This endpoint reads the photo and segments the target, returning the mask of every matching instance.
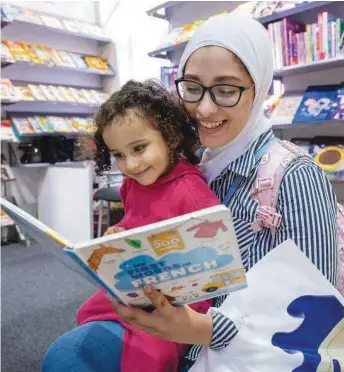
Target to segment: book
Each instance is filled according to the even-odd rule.
[[[115,299],[125,304],[145,308],[151,305],[143,293],[144,285],[151,284],[161,291],[173,305],[188,304],[228,293],[246,287],[246,277],[234,229],[231,212],[223,205],[213,207],[156,223],[84,242],[73,244],[53,230],[6,200],[1,199],[1,206],[10,217],[24,229],[33,233],[33,237],[47,248],[54,248],[60,256],[64,253],[81,268],[77,272],[83,271],[106,290]]]
[[[31,126],[37,134],[38,133],[42,133],[43,131],[41,127],[37,121],[35,117],[27,117],[27,119]]]
[[[7,100],[12,102],[16,102],[18,99],[16,92],[16,91],[10,80],[5,78],[1,78],[1,87],[0,92],[1,100]]]
[[[302,122],[317,122],[330,119],[332,110],[337,98],[337,93],[338,85],[325,85],[321,86],[309,86],[306,91],[304,95],[296,113],[293,119],[293,123]]]
[[[46,101],[47,99],[47,98],[44,93],[40,86],[32,84],[28,84],[28,88],[29,88],[35,100],[42,101]]]
[[[332,104],[333,108],[330,115],[330,119],[335,120],[344,120],[344,85],[338,88],[336,94],[336,98],[334,103],[333,106]]]
[[[285,124],[291,124],[298,108],[301,102],[303,96],[303,92],[288,92],[283,95],[278,103],[272,112],[270,119],[272,125]]]
[[[31,61],[29,56],[26,52],[21,43],[16,41],[4,40],[3,42],[8,48],[10,52],[16,61],[30,62]]]
[[[31,125],[27,119],[28,118],[12,117],[11,120],[19,134],[19,135],[26,134],[30,134],[35,133],[35,132]]]
[[[14,57],[12,55],[9,49],[5,43],[1,42],[1,62],[4,63],[15,63],[16,61]]]
[[[6,141],[11,142],[18,142],[18,140],[14,131],[11,125],[11,121],[8,119],[1,119],[0,135],[2,143]]]

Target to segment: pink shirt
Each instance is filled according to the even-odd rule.
[[[192,165],[186,159],[181,159],[171,172],[167,175],[161,178],[151,185],[145,186],[132,179],[126,178],[121,188],[120,193],[125,212],[125,216],[117,225],[125,228],[126,230],[157,222],[220,204],[219,202],[206,183],[203,175],[197,166]],[[137,335],[142,332],[142,337],[149,336],[143,332],[133,328],[122,322],[112,308],[104,290],[100,289],[84,303],[80,307],[77,314],[77,323],[80,325],[92,321],[111,320],[120,322],[129,332],[133,332]],[[212,304],[212,300],[208,300],[190,305],[195,310],[202,313],[206,313],[208,309]],[[177,345],[179,355],[186,351],[187,345]],[[162,343],[164,340],[157,339],[156,342]]]

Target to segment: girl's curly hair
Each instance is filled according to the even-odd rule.
[[[134,114],[137,119],[145,119],[150,122],[153,128],[160,131],[170,150],[171,163],[175,163],[179,156],[179,154],[183,154],[192,164],[198,164],[198,159],[194,152],[197,141],[197,133],[193,125],[189,119],[182,105],[175,95],[167,91],[168,90],[158,82],[151,80],[140,82],[129,80],[121,89],[117,91],[103,104],[95,115],[94,124],[95,124],[94,141],[96,146],[94,159],[95,161],[95,171],[97,175],[102,175],[104,171],[110,170],[111,166],[111,154],[104,141],[102,135],[105,127],[111,123],[116,117],[125,119],[126,115],[130,115]]]

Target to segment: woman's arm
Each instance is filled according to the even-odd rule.
[[[289,167],[283,180],[281,185],[278,209],[282,216],[282,223],[277,231],[276,238],[276,246],[289,238],[295,242],[298,246],[311,260],[332,284],[336,284],[337,264],[337,244],[336,217],[337,211],[336,196],[328,179],[323,171],[309,159],[303,159]]]

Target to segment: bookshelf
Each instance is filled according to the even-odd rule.
[[[323,32],[328,29],[328,34],[323,42],[326,47],[325,57],[319,53],[325,50],[311,49],[307,43],[310,39],[309,29],[313,32],[312,26],[319,21],[318,14],[324,12],[328,12],[327,23],[333,22],[330,15],[336,18],[344,18],[344,11],[343,2],[329,1],[308,1],[289,9],[258,18],[258,21],[268,29],[270,36],[276,40],[275,36],[286,24],[285,19],[297,22],[305,26],[294,33],[304,33],[303,38],[297,36],[297,42],[302,41],[309,48],[306,54],[298,49],[297,61],[293,60],[294,55],[288,54],[287,43],[274,48],[274,64],[275,68],[273,72],[274,80],[272,92],[279,88],[286,93],[294,91],[303,92],[311,85],[317,85],[338,84],[344,80],[344,54],[332,54],[336,43],[327,45],[333,34],[333,29],[324,27]],[[169,1],[147,11],[150,16],[160,18],[169,22],[171,31],[177,28],[192,24],[197,20],[203,20],[225,11],[232,11],[243,2],[215,1]],[[289,124],[281,122],[281,124],[273,125],[273,129],[277,137],[287,140],[300,137],[311,138],[318,136],[344,137],[344,120],[324,120],[318,122]],[[148,53],[149,57],[165,59],[167,67],[162,68],[162,81],[169,86],[173,80],[174,69],[178,64],[188,41],[184,41],[177,44],[160,47]],[[344,202],[344,181],[332,181],[339,200]],[[277,40],[282,37],[277,34]]]
[[[90,163],[77,161],[52,164],[44,163],[21,164],[18,146],[23,142],[30,143],[44,136],[63,136],[74,139],[84,133],[75,133],[56,132],[52,133],[43,133],[25,134],[18,137],[18,142],[7,142],[3,148],[11,159],[18,186],[15,192],[19,205],[37,217],[43,222],[60,232],[74,242],[88,239],[93,236],[92,209],[92,167]],[[11,22],[1,22],[2,40],[17,41],[47,46],[54,49],[91,57],[96,56],[107,60],[111,70],[105,71],[60,66],[56,65],[52,66],[20,61],[13,63],[1,61],[2,78],[10,79],[14,86],[32,84],[54,85],[82,89],[92,89],[104,92],[110,92],[115,85],[116,67],[115,46],[112,40],[101,34],[82,33],[49,26],[45,24],[38,24],[16,19]],[[1,105],[2,113],[5,117],[50,116],[75,117],[89,117],[99,108],[99,104],[88,104],[67,102],[45,101],[27,101],[19,100],[15,102],[3,101]],[[65,17],[54,15],[60,22],[74,21]],[[33,11],[40,16],[52,16],[43,12]]]

